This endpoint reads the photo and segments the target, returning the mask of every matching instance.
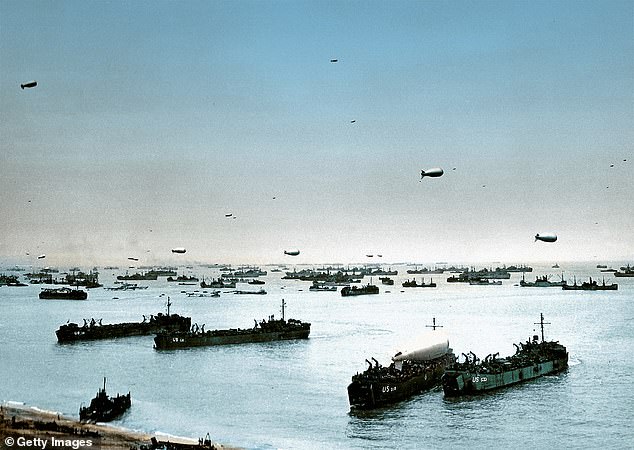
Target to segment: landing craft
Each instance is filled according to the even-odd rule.
[[[557,239],[557,235],[553,233],[547,233],[539,234],[539,233],[535,235],[535,241],[539,240],[545,242],[555,242]]]
[[[285,249],[284,254],[287,255],[292,256],[296,256],[300,254],[300,251],[298,250],[294,250],[286,251]]]
[[[137,261],[140,259],[133,257],[129,257],[126,259],[133,261]]]
[[[182,254],[186,253],[186,249],[181,247],[177,247],[179,248],[174,248],[170,251],[172,251],[172,253],[177,253]]]
[[[226,217],[229,218],[227,217],[232,217],[232,213],[229,213],[225,214],[225,218]]]
[[[36,258],[39,259],[43,259],[47,256],[44,254],[40,255]]]
[[[21,89],[23,90],[26,88],[32,88],[37,86],[37,82],[36,81],[32,81],[20,85]]]
[[[430,168],[432,169],[425,170],[421,170],[421,180],[425,177],[438,177],[442,176],[444,172],[442,168]]]
[[[338,61],[338,59],[331,59],[330,62],[333,63],[337,63]]]

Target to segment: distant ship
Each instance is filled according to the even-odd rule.
[[[111,421],[123,414],[131,405],[130,391],[127,395],[118,395],[115,397],[109,397],[106,393],[106,378],[104,378],[104,387],[98,391],[96,397],[92,399],[88,407],[80,407],[79,414],[80,420],[83,422],[89,421],[94,422],[104,422]]]
[[[529,266],[524,265],[518,266],[513,265],[499,269],[501,268],[497,268],[495,269],[499,271],[516,272],[523,272],[521,273],[528,272],[532,272],[533,268]]]
[[[472,285],[502,285],[502,281],[498,280],[486,279],[487,278],[483,279],[473,279],[469,280],[469,284]]]
[[[516,352],[513,356],[498,359],[498,353],[487,356],[483,361],[470,351],[469,355],[463,354],[466,362],[455,362],[448,367],[442,377],[443,390],[446,397],[474,394],[500,388],[564,370],[568,367],[568,354],[566,348],[557,342],[545,342],[544,337],[543,326],[545,321],[541,313],[541,342],[539,342],[539,336],[535,335],[532,340],[525,343],[515,344]]]
[[[575,278],[573,285],[567,284],[562,286],[562,290],[582,290],[587,291],[610,290],[618,290],[618,284],[614,283],[607,286],[604,278],[602,284],[598,284],[596,280],[594,280],[590,277],[588,282],[583,282],[582,284],[578,285]]]
[[[368,285],[361,287],[354,286],[350,287],[351,286],[346,286],[341,289],[341,296],[353,296],[375,294],[379,294],[379,290],[378,286],[369,284]]]
[[[282,318],[277,320],[271,315],[267,321],[255,322],[255,326],[250,329],[230,329],[207,331],[195,325],[191,331],[185,332],[160,332],[154,339],[156,350],[187,348],[190,347],[265,342],[282,340],[301,339],[307,339],[310,333],[311,324],[292,319],[286,320],[284,314],[286,303],[282,299]]]
[[[236,287],[236,283],[232,281],[226,281],[219,279],[213,279],[209,282],[205,282],[205,280],[204,280],[200,283],[200,287],[203,288],[211,288],[215,289],[222,288],[231,288],[235,289]]]
[[[158,279],[158,273],[148,272],[146,273],[136,273],[131,275],[125,274],[127,275],[121,275],[117,276],[117,280],[124,281],[137,281],[141,280],[146,281],[154,281]]]
[[[394,281],[392,278],[386,277],[380,277],[379,280],[383,283],[381,284],[388,285],[394,285]]]
[[[425,283],[423,278],[420,284],[417,283],[415,279],[414,279],[410,281],[409,279],[405,281],[402,283],[402,287],[437,287],[436,283],[433,282],[433,279],[430,279],[430,283]]]
[[[143,322],[119,323],[102,325],[101,320],[97,321],[93,319],[89,322],[84,319],[84,323],[81,328],[75,323],[69,323],[61,326],[56,332],[57,340],[61,343],[78,341],[83,340],[93,340],[145,335],[154,334],[164,331],[188,331],[191,326],[191,318],[182,316],[175,314],[170,314],[170,309],[171,304],[168,299],[167,308],[167,315],[160,313],[156,315],[151,315],[149,321],[143,315]]]
[[[442,274],[446,271],[445,270],[444,268],[436,268],[432,269],[424,268],[420,269],[416,268],[417,269],[410,269],[405,272],[408,274]]]
[[[333,285],[328,285],[315,281],[314,280],[312,284],[309,288],[309,290],[314,291],[337,291],[337,287]]]
[[[568,284],[563,278],[563,274],[561,280],[556,282],[552,281],[549,281],[549,276],[545,275],[540,277],[538,276],[534,282],[526,282],[523,276],[520,281],[519,285],[523,287],[561,287]]]
[[[39,299],[59,299],[82,300],[86,300],[88,296],[87,292],[77,289],[72,289],[65,287],[61,288],[55,289],[43,289],[39,294]]]
[[[398,352],[392,359],[392,363],[387,367],[383,367],[373,358],[374,364],[367,360],[368,367],[364,372],[355,374],[347,389],[350,406],[354,409],[370,409],[401,401],[439,384],[446,367],[456,360],[445,334],[438,331],[433,331],[423,336],[412,351]],[[434,321],[433,330],[439,327]]]
[[[634,269],[632,266],[631,268],[629,264],[625,267],[620,267],[621,272],[615,272],[614,275],[616,277],[634,277]]]
[[[167,282],[197,282],[200,280],[196,277],[194,276],[190,276],[180,275],[182,276],[178,276],[175,278],[171,276],[167,277]]]

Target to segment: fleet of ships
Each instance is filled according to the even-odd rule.
[[[353,376],[347,390],[351,409],[368,409],[380,407],[406,399],[428,389],[441,385],[446,397],[478,394],[565,370],[568,366],[567,348],[557,342],[544,340],[544,316],[540,316],[541,335],[516,345],[516,354],[507,357],[491,354],[481,359],[471,352],[456,356],[450,347],[448,337],[434,321],[431,330],[410,347],[395,354],[389,366],[382,366],[376,359],[366,360],[367,370]],[[204,346],[231,345],[309,338],[312,324],[296,319],[285,319],[286,302],[282,299],[280,320],[270,315],[267,320],[256,321],[252,328],[238,328],[205,330],[205,325],[192,324],[191,318],[171,313],[169,297],[166,314],[159,312],[136,322],[103,324],[101,319],[84,320],[82,326],[70,322],[61,326],[55,333],[60,344],[89,340],[120,338],[142,335],[154,335],[154,348],[159,351]],[[341,297],[378,294],[379,287],[371,283],[359,287],[349,285],[368,276],[378,276],[383,284],[391,286],[398,271],[364,267],[348,269],[329,267],[288,272],[282,278],[313,282],[309,290],[335,291],[341,285]],[[537,276],[534,282],[526,281],[525,276],[533,268],[512,266],[503,268],[475,270],[463,268],[407,270],[408,274],[441,274],[447,271],[459,274],[448,278],[446,282],[467,282],[471,284],[497,284],[510,277],[510,272],[523,272],[519,287],[558,287],[564,290],[616,290],[619,286],[591,279],[587,282],[569,284],[562,275],[559,281],[551,281],[549,276]],[[42,299],[86,300],[88,296],[79,286],[91,288],[99,286],[97,269],[86,273],[74,270],[60,279],[54,276],[55,271],[48,270],[26,275],[32,284],[67,284],[74,287],[43,288],[38,296]],[[131,406],[130,394],[107,397],[104,378],[104,386],[88,406],[80,408],[80,420],[107,421],[118,417]],[[218,278],[200,282],[200,288],[235,289],[236,284],[250,278],[250,284],[265,284],[256,279],[268,273],[257,268],[248,268],[234,271],[228,270]],[[116,277],[121,286],[109,289],[126,289],[138,287],[123,281],[140,280],[156,280],[159,276],[168,277],[167,281],[185,284],[199,283],[198,277],[178,276],[175,269],[164,268]],[[0,286],[27,286],[15,275],[0,275]],[[415,279],[403,281],[402,288],[438,286],[431,280],[426,284],[423,278],[419,284]],[[613,274],[622,277],[634,277],[634,270],[628,265]],[[260,292],[233,291],[256,294]]]

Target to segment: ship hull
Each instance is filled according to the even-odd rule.
[[[350,406],[354,409],[373,409],[399,402],[439,385],[445,369],[454,359],[454,354],[450,353],[425,368],[420,370],[418,374],[405,378],[401,378],[394,376],[363,379],[355,376],[347,389]]]
[[[191,325],[191,319],[183,317],[172,318],[168,322],[162,323],[125,323],[104,325],[85,327],[73,327],[63,326],[55,332],[59,343],[64,343],[88,340],[95,340],[147,335],[154,334],[165,331],[186,331],[190,329]]]
[[[86,300],[88,296],[87,292],[79,290],[58,291],[52,290],[45,290],[39,293],[39,299],[48,299],[59,300],[57,299],[66,300]]]
[[[557,373],[567,369],[568,365],[567,354],[565,358],[555,359],[498,373],[486,373],[474,371],[446,370],[442,378],[443,391],[446,397],[453,397],[476,394],[509,386],[550,374]]]
[[[348,396],[351,407],[358,409],[372,409],[398,402],[429,389],[439,384],[443,372],[442,368],[419,375],[401,383],[382,381],[378,381],[374,383],[364,383],[356,381],[351,383],[348,387]]]
[[[304,339],[308,339],[310,332],[310,328],[290,331],[278,331],[251,333],[248,332],[237,334],[218,335],[210,332],[204,335],[197,335],[173,333],[158,334],[154,339],[155,343],[155,348],[159,350],[168,349],[176,349],[194,347],[237,344],[266,342],[283,340]]]

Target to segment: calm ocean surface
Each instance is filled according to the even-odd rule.
[[[40,284],[21,288],[0,287],[0,400],[11,400],[77,417],[80,404],[89,402],[107,376],[109,393],[132,391],[132,408],[113,424],[137,430],[198,438],[209,432],[215,441],[256,449],[514,448],[632,448],[634,440],[634,354],[634,278],[617,278],[605,273],[606,282],[618,282],[619,291],[587,292],[517,286],[522,274],[515,273],[500,286],[475,286],[445,282],[449,274],[433,275],[437,288],[400,289],[407,266],[393,266],[400,271],[395,286],[380,286],[381,294],[342,299],[339,292],[309,292],[309,283],[281,279],[282,272],[265,276],[267,296],[222,294],[220,298],[189,298],[180,291],[200,289],[159,280],[138,282],[150,289],[133,291],[90,290],[88,301],[38,300]],[[365,369],[365,358],[374,357],[386,365],[402,343],[424,331],[434,318],[445,327],[455,354],[472,351],[482,358],[489,353],[513,354],[513,343],[526,340],[535,333],[541,312],[551,325],[546,326],[546,339],[557,340],[569,348],[569,371],[478,397],[445,400],[439,388],[388,408],[360,414],[350,413],[346,389],[352,375]],[[53,331],[69,320],[81,324],[83,318],[103,319],[103,323],[142,320],[142,316],[164,311],[167,296],[171,297],[173,312],[188,316],[207,329],[253,327],[253,320],[279,314],[282,297],[287,303],[286,317],[313,323],[309,340],[213,347],[157,352],[151,336],[58,345]],[[561,270],[539,265],[525,279],[533,282],[536,275],[551,274],[556,280],[563,269],[566,278],[582,281],[603,276],[593,264],[561,264]],[[178,270],[180,275],[219,276],[218,270],[198,268]],[[100,283],[112,286],[119,271],[101,270]],[[260,288],[244,284],[243,290]],[[626,262],[613,262],[616,269]]]

